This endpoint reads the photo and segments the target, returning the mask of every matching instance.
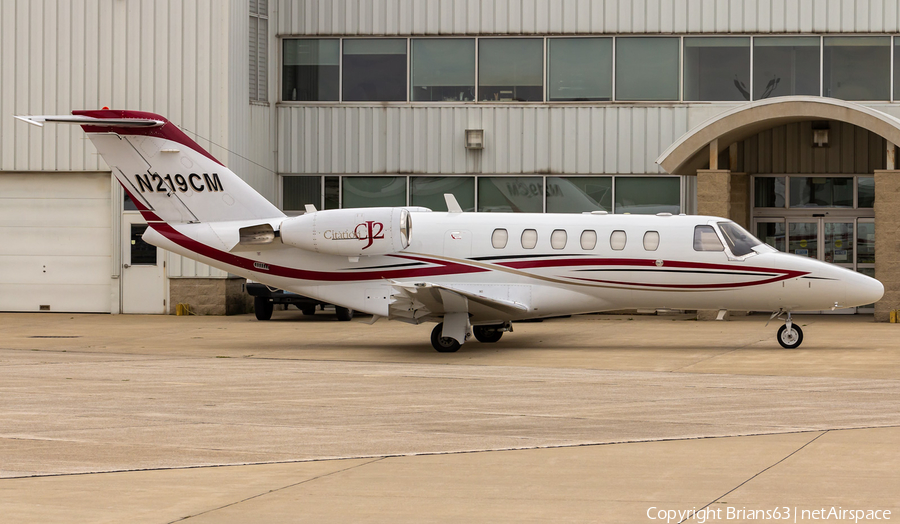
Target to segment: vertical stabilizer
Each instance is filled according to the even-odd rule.
[[[45,122],[80,124],[112,172],[141,209],[151,213],[153,218],[173,223],[211,222],[284,217],[282,212],[173,124],[163,117],[153,113],[106,109],[73,111],[73,116],[19,117],[23,120],[39,125]]]

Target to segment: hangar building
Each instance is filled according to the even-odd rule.
[[[0,311],[171,312],[182,301],[203,312],[222,313],[241,309],[240,279],[175,255],[147,248],[139,239],[143,225],[80,130],[61,127],[37,129],[11,119],[12,114],[47,114],[104,106],[158,112],[169,119],[289,214],[300,213],[307,202],[322,208],[411,204],[443,209],[442,193],[451,192],[471,211],[579,212],[600,209],[615,213],[701,213],[730,217],[779,250],[825,260],[876,276],[887,287],[884,299],[865,309],[881,321],[900,306],[900,173],[894,161],[900,126],[900,7],[884,0],[719,0],[297,0],[43,1],[13,0],[0,4]]]

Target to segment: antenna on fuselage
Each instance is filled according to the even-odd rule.
[[[462,213],[463,210],[453,194],[449,193],[445,193],[444,196],[447,207],[449,213]]]

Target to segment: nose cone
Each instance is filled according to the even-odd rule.
[[[882,283],[875,279],[859,273],[853,273],[851,278],[848,279],[846,290],[846,307],[856,307],[871,304],[881,299],[884,294],[884,287]]]

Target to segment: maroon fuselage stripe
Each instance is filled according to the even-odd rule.
[[[255,261],[218,250],[184,235],[160,219],[156,214],[149,210],[123,185],[125,190],[150,226],[169,240],[184,248],[214,260],[253,271],[282,277],[309,280],[340,282],[452,275],[492,271],[486,268],[424,257],[400,254],[390,256],[440,265],[436,267],[372,271],[359,271],[348,274],[332,272],[312,271],[267,264],[268,271],[254,266]],[[715,289],[751,286],[771,283],[808,274],[800,271],[742,266],[741,271],[772,273],[782,273],[776,277],[760,281],[739,283],[701,284],[662,284],[615,281],[574,277],[563,277],[588,282],[626,286],[685,289]],[[504,262],[496,264],[512,269],[525,269],[582,266],[619,266],[656,267],[655,260],[628,259],[578,258],[577,259],[535,260]],[[664,268],[723,270],[733,271],[737,268],[721,264],[698,263],[677,261],[664,261]]]
[[[304,270],[265,263],[268,269],[261,269],[254,266],[254,262],[259,262],[218,250],[184,235],[166,223],[153,223],[152,227],[169,240],[184,248],[208,258],[233,266],[238,267],[262,274],[268,274],[282,277],[314,281],[343,282],[386,279],[391,278],[409,278],[463,274],[489,271],[488,269],[445,261],[422,258],[398,254],[397,257],[423,261],[439,265],[435,267],[419,268],[408,268],[393,270],[362,271],[349,273]]]

